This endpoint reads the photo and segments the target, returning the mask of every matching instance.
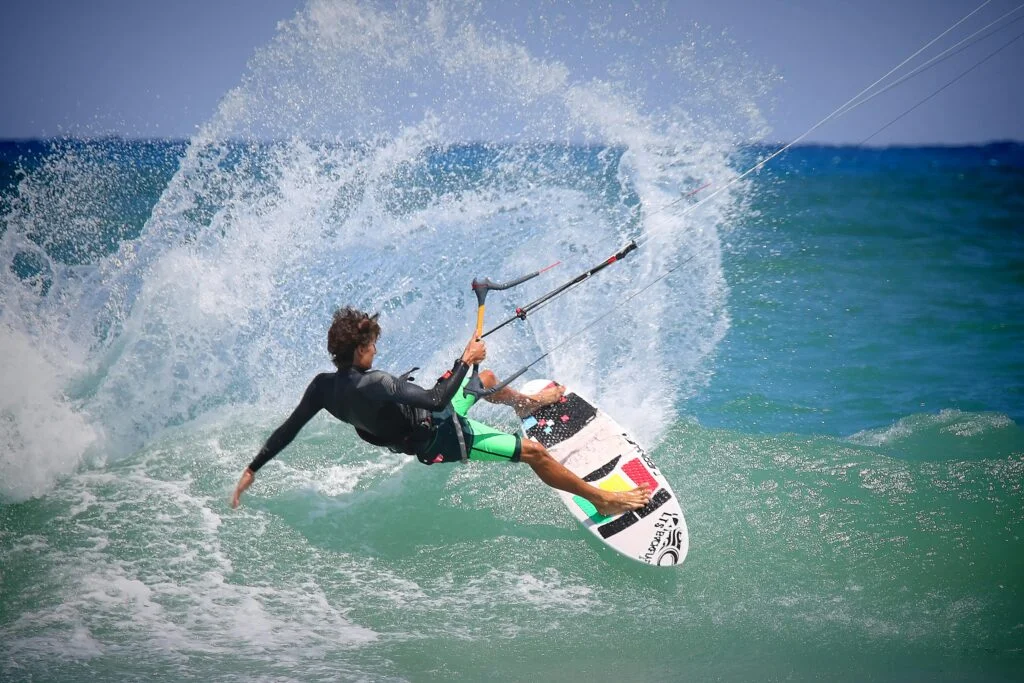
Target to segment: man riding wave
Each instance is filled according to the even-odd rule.
[[[589,500],[602,515],[611,516],[645,506],[651,493],[647,485],[623,492],[606,491],[585,482],[552,457],[541,443],[507,433],[465,417],[478,396],[467,388],[470,367],[486,359],[486,344],[474,335],[452,367],[431,389],[425,389],[402,377],[371,369],[381,329],[376,317],[348,306],[336,311],[328,335],[328,350],[338,371],[315,376],[292,414],[274,431],[241,476],[232,497],[232,506],[237,508],[242,494],[253,484],[256,472],[290,443],[306,423],[323,408],[338,419],[353,426],[360,438],[370,443],[415,456],[425,464],[471,460],[527,463],[545,484]],[[507,386],[485,397],[487,401],[511,406],[521,418],[562,398],[563,387],[552,386],[538,394],[524,395]],[[479,374],[483,389],[490,389],[499,383],[492,372],[485,370]]]

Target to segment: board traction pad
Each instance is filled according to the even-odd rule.
[[[543,407],[531,416],[532,420],[523,421],[527,436],[548,448],[569,438],[580,431],[595,418],[598,410],[574,393],[569,393],[560,401]]]

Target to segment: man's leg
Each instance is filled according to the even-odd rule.
[[[470,461],[513,462],[520,461],[529,464],[540,479],[549,486],[581,497],[591,502],[602,515],[610,516],[642,507],[649,502],[651,491],[645,486],[624,492],[606,491],[584,481],[552,457],[543,445],[538,442],[507,433],[471,419],[456,417],[461,421],[469,450],[468,456]]]
[[[601,515],[609,516],[644,507],[650,500],[651,492],[646,485],[624,492],[605,491],[584,481],[552,457],[544,446],[538,442],[523,438],[521,442],[520,460],[528,464],[542,481],[549,486],[581,497],[592,503]],[[545,405],[558,401],[564,392],[564,387],[550,387],[539,394],[525,395],[507,387],[488,397],[488,401],[512,406],[520,417],[528,415]],[[491,371],[485,370],[480,373],[481,381],[485,388],[493,387],[499,382]]]
[[[627,491],[619,492],[607,491],[590,485],[553,458],[541,443],[528,439],[522,439],[521,461],[529,464],[540,479],[549,486],[581,497],[592,503],[600,514],[607,516],[617,515],[627,511],[644,507],[650,500],[651,492],[646,485]]]
[[[523,394],[513,389],[509,386],[484,399],[490,402],[505,405],[512,407],[520,418],[528,416],[543,406],[556,402],[561,398],[565,390],[562,386],[552,386],[537,394],[529,395]],[[491,370],[483,370],[479,375],[484,388],[491,388],[499,382]]]

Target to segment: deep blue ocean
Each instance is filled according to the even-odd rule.
[[[738,183],[732,180],[776,148],[756,140],[756,122],[651,111],[613,79],[567,85],[560,67],[476,42],[472,30],[445,32],[401,14],[386,17],[399,39],[382,49],[352,16],[313,4],[282,28],[207,124],[190,140],[69,139],[0,142],[0,679],[13,681],[150,680],[540,681],[680,680],[1024,681],[1024,145],[925,148],[795,147]],[[320,415],[259,476],[237,511],[227,504],[238,475],[318,373],[330,369],[325,333],[335,307],[351,304],[382,313],[377,366],[432,381],[461,350],[475,320],[472,278],[508,279],[561,260],[546,274],[487,301],[490,322],[609,256],[633,238],[642,248],[529,317],[488,337],[489,363],[500,376],[555,348],[526,378],[552,376],[594,400],[635,435],[674,484],[690,527],[690,555],[676,570],[646,568],[615,555],[591,539],[526,467],[479,464],[431,468],[359,441],[347,427]],[[482,125],[517,120],[521,136],[484,142]],[[449,97],[429,100],[400,77],[411,69]],[[473,416],[512,429],[513,414],[485,404]],[[739,83],[729,107],[746,113]]]

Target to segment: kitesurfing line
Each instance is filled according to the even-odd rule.
[[[981,5],[963,17],[882,76],[796,138],[732,179],[709,195],[686,208],[678,217],[682,218],[719,195],[730,187],[768,163],[804,139],[827,122],[844,114],[935,63],[951,50],[1017,11],[1018,7],[945,51],[914,71],[879,91],[859,101],[866,94],[991,2],[986,0]],[[574,288],[608,266],[618,261],[647,242],[658,228],[644,231],[612,256],[526,305],[517,308],[515,314],[485,333],[482,329],[487,291],[494,289],[507,289],[533,278],[558,263],[507,283],[494,283],[487,278],[473,280],[473,288],[478,298],[477,337],[482,338],[518,319],[526,320],[528,314],[543,307],[556,297]],[[652,281],[616,304],[606,312],[489,390],[483,390],[478,381],[478,367],[474,368],[473,376],[478,385],[474,393],[488,395],[502,389],[529,369],[628,302],[695,258],[696,253],[685,260],[671,267]],[[1024,35],[1022,33],[983,59],[864,140],[869,139],[932,98]],[[685,199],[710,186],[709,182],[648,214],[648,218],[667,210]]]
[[[509,317],[485,332],[482,332],[482,314],[478,308],[478,337],[483,338],[517,320],[525,320],[530,313],[541,309],[556,297],[571,290],[608,266],[621,260],[639,246],[632,240],[610,257],[542,295],[533,301],[516,308],[514,315]],[[478,295],[478,307],[484,303],[480,299],[480,292],[492,289],[507,289],[527,280],[561,263],[560,261],[542,270],[515,281],[497,286],[492,283],[488,286],[489,278],[475,279],[472,286]],[[711,185],[708,181],[683,197],[691,196]]]
[[[671,267],[647,284],[628,295],[613,305],[602,314],[585,325],[569,334],[559,342],[529,363],[523,366],[494,386],[489,389],[485,389],[479,384],[478,373],[475,365],[473,379],[477,380],[478,384],[475,388],[467,385],[465,391],[482,397],[490,395],[504,388],[553,353],[578,338],[585,332],[598,323],[619,310],[627,303],[669,276],[674,272],[695,259],[697,255],[693,255]]]
[[[792,141],[731,180],[711,194],[688,207],[678,218],[684,217],[789,149],[827,122],[848,112],[932,65],[952,50],[1019,10],[1024,3],[973,34],[897,81],[863,99],[859,99],[992,1],[986,1],[927,43],[902,62]],[[517,307],[514,314],[485,332],[482,331],[483,311],[483,299],[478,300],[478,336],[482,339],[518,319],[523,320],[532,312],[542,308],[555,298],[571,290],[608,266],[620,260],[649,240],[657,228],[645,231],[607,259],[542,295],[530,303]],[[534,277],[558,263],[514,281],[499,286],[484,286],[490,280],[474,280],[473,286],[479,299],[482,291],[484,299],[488,289],[507,289]],[[712,185],[708,182],[692,191],[648,214],[648,218],[664,211]],[[907,114],[980,64],[979,63],[881,129],[870,136],[865,141]],[[985,58],[982,63],[995,54]]]
[[[567,335],[564,339],[537,358],[517,371],[514,378],[521,375],[548,356],[579,337],[592,327],[617,311],[630,301],[666,278],[671,274],[696,258],[696,253],[683,261],[673,266],[647,284],[627,296],[613,305],[605,312],[584,326]]]
[[[799,136],[750,168],[732,179],[724,185],[694,204],[687,207],[678,217],[682,218],[719,195],[738,182],[752,173],[762,168],[772,160],[803,140],[813,132],[829,121],[835,118],[846,108],[863,96],[915,58],[920,54],[972,16],[989,4],[992,0],[985,0],[982,4],[924,45],[880,78],[857,94]],[[682,201],[686,197],[681,197],[652,212],[648,217],[661,213]],[[643,233],[637,240],[639,246],[649,240],[651,235],[659,229],[655,228]]]
[[[994,26],[1013,14],[1024,8],[1024,2],[966,38],[955,44],[907,74],[883,88],[862,99],[839,112],[836,117],[842,116],[867,102],[901,84],[911,78],[947,59],[958,54],[969,47],[988,38],[1005,29],[1024,18],[1024,15],[1016,18],[972,42],[968,42],[979,34]]]
[[[622,259],[638,247],[632,240],[617,253],[565,283],[555,288],[533,301],[515,309],[515,314],[489,330],[480,334],[481,338],[485,337],[518,319],[525,320],[529,313],[541,307],[554,298],[581,283],[610,265]],[[480,286],[479,281],[474,279],[474,291]]]
[[[929,95],[880,128],[860,142],[859,145],[863,145],[873,137],[886,129],[946,89],[977,68],[1024,36],[1024,32],[1018,33],[1018,35],[995,50],[963,72]]]

